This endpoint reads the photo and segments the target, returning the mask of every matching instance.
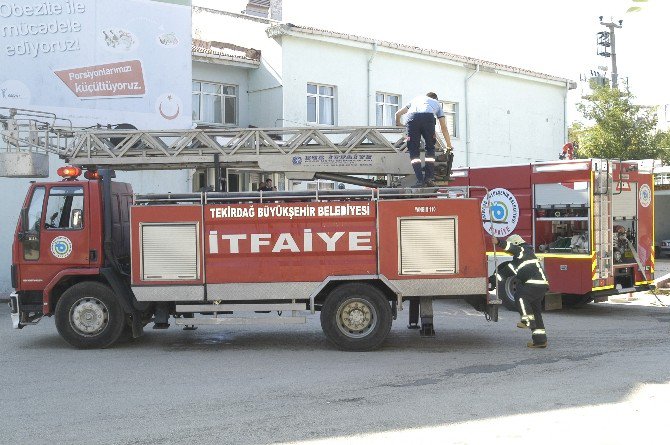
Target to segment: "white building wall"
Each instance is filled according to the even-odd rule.
[[[371,44],[344,41],[325,37],[309,38],[283,35],[284,97],[284,119],[294,125],[307,125],[306,83],[318,83],[336,86],[336,125],[342,126],[375,124],[375,92],[400,94],[402,106],[416,96],[433,90],[441,100],[457,103],[457,135],[451,139],[455,149],[455,166],[482,166],[556,159],[565,141],[565,85],[555,82],[504,73],[478,72],[468,82],[468,104],[466,104],[466,79],[474,71],[452,62],[427,56],[404,53],[386,48],[378,48],[375,53]],[[368,97],[368,62],[373,55],[370,75],[371,97]],[[469,122],[466,126],[466,113],[469,105]],[[465,134],[468,126],[471,135]]]
[[[470,133],[470,166],[480,166],[523,163],[534,161],[555,160],[566,140],[564,99],[566,91],[565,87],[544,82],[528,80],[512,76],[481,72],[470,79],[468,92],[470,107],[469,121]],[[459,161],[457,165],[465,165]]]

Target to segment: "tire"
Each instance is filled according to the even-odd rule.
[[[515,297],[516,287],[519,280],[514,276],[512,276],[497,282],[498,295],[502,302],[505,307],[506,308],[511,311],[518,311],[517,303]]]
[[[328,294],[322,307],[320,317],[322,329],[328,339],[340,349],[350,351],[369,351],[379,348],[386,338],[390,330],[392,322],[392,316],[390,304],[386,297],[380,290],[369,284],[350,283],[337,286]]]
[[[74,347],[83,349],[108,347],[115,343],[123,333],[125,325],[125,315],[113,291],[105,285],[97,282],[83,282],[75,285],[66,290],[58,301],[55,311],[55,320],[58,331],[63,338]]]

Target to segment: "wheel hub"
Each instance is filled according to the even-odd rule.
[[[107,325],[109,319],[107,307],[101,301],[94,298],[85,298],[78,301],[73,305],[70,315],[70,321],[73,328],[82,335],[89,336],[95,335],[102,331]]]
[[[376,314],[373,307],[369,305],[364,301],[359,299],[351,299],[341,305],[338,318],[338,325],[341,331],[346,335],[350,337],[359,337],[367,335],[372,328],[376,325]]]

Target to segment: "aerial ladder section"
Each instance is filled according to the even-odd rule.
[[[404,176],[413,174],[407,151],[406,139],[403,127],[354,126],[340,127],[232,128],[168,130],[138,130],[120,125],[113,128],[73,128],[71,124],[52,114],[25,110],[0,108],[0,177],[43,177],[48,175],[48,154],[54,154],[68,163],[83,167],[123,170],[174,169],[215,167],[244,168],[284,172],[289,179],[308,180],[318,178],[357,182],[351,175],[379,175]],[[437,150],[436,179],[446,180],[449,174],[444,143],[438,137],[436,146]]]

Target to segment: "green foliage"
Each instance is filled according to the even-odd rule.
[[[627,91],[622,91],[606,86],[594,87],[591,95],[584,98],[582,102],[577,105],[578,109],[582,114],[592,125],[573,124],[570,129],[573,133],[579,147],[577,153],[578,157],[637,159],[662,159],[668,161],[668,151],[663,149],[670,140],[670,135],[656,131],[657,120],[654,109],[633,104],[634,95]]]
[[[627,13],[638,12],[642,10],[643,8],[640,6],[633,6],[629,8],[628,7]],[[635,3],[645,3],[649,0],[631,0]]]

